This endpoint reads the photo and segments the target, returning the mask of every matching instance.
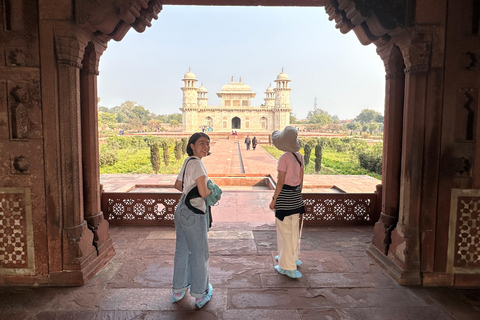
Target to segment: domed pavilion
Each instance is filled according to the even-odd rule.
[[[181,89],[183,93],[182,111],[183,117],[183,130],[187,132],[199,131],[203,126],[212,130],[221,132],[242,131],[270,131],[281,129],[290,124],[290,97],[289,76],[282,71],[275,80],[276,88],[268,87],[265,93],[264,103],[260,106],[252,106],[251,101],[256,95],[247,84],[242,83],[241,78],[236,83],[232,77],[231,82],[222,86],[221,91],[216,94],[221,100],[221,106],[208,106],[207,89],[202,85],[197,89],[196,84],[197,80],[195,74],[189,70],[182,80],[185,84]]]

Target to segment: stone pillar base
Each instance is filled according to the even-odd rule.
[[[374,226],[374,235],[372,239],[372,244],[381,252],[385,255],[389,254],[388,253],[389,246],[391,242],[391,233],[396,223],[396,219],[397,218],[385,215],[382,211],[379,221],[376,222]]]
[[[52,286],[83,286],[97,274],[115,255],[115,251],[112,245],[103,249],[103,253],[88,260],[89,264],[82,264],[82,268],[79,270],[66,270],[62,272],[50,273],[49,276],[48,282],[43,285]]]
[[[409,286],[410,285],[420,285],[422,284],[420,272],[418,271],[405,271],[375,246],[371,245],[367,250],[367,254],[370,256],[383,268],[401,285]]]

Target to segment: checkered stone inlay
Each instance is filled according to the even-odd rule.
[[[0,188],[0,274],[31,274],[34,272],[33,249],[33,235],[31,221],[31,212],[30,193],[29,189],[23,188]]]
[[[455,246],[454,267],[469,268],[480,268],[480,197],[474,197],[460,196],[458,197]]]

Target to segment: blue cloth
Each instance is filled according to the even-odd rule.
[[[214,206],[221,198],[222,191],[213,181],[209,179],[207,182],[207,188],[211,190],[211,194],[206,198],[207,204],[207,206]]]
[[[206,202],[207,210],[206,214],[207,218],[207,226],[211,225],[210,224],[210,206],[212,206],[216,205],[221,198],[222,191],[213,181],[209,179],[207,182],[207,188],[211,190],[211,194],[207,197],[205,198]],[[209,228],[207,228],[208,232]]]
[[[209,249],[207,237],[207,231],[208,227],[207,220],[208,215],[197,214],[188,209],[185,203],[185,197],[183,194],[176,209],[174,216],[176,235],[176,244],[174,262],[174,272],[172,289],[173,293],[178,293],[185,292],[190,284],[190,294],[196,298],[202,298],[208,293],[209,287],[209,267],[208,263],[209,257]]]

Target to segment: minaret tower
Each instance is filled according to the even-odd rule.
[[[282,72],[278,75],[275,81],[276,83],[276,88],[274,89],[275,95],[274,118],[274,130],[283,130],[284,127],[290,125],[290,113],[293,109],[290,109],[290,94],[291,88],[289,88],[289,83],[290,81],[288,75],[284,73],[282,67]]]
[[[183,79],[184,85],[181,89],[183,92],[182,108],[179,109],[182,111],[182,131],[196,131],[198,119],[197,115],[196,110],[198,110],[197,99],[197,94],[198,88],[196,88],[196,77],[190,70],[185,74]]]
[[[270,108],[274,108],[275,104],[275,94],[274,90],[270,84],[265,93],[266,95],[264,101],[265,99],[265,107]]]
[[[290,81],[288,75],[283,72],[283,68],[282,67],[282,72],[278,75],[275,81],[276,83],[276,88],[274,89],[275,95],[275,109],[290,109],[290,102],[289,93],[290,95],[291,88],[289,88],[289,83]]]
[[[183,79],[184,83],[184,87],[180,88],[183,92],[183,96],[182,107],[187,109],[196,108],[197,106],[197,94],[198,88],[196,88],[196,84],[197,80],[195,74],[192,73],[189,68],[189,71],[185,74]]]
[[[203,83],[199,89],[198,88],[197,99],[197,103],[200,109],[201,108],[205,108],[207,107],[208,99],[206,96],[207,92],[205,86],[204,88]]]

